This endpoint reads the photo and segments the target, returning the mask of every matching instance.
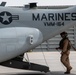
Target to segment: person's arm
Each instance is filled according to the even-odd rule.
[[[62,51],[64,54],[67,50],[68,44],[68,40],[67,39],[62,43],[64,44],[63,47]]]
[[[60,47],[57,47],[56,50],[60,49]]]
[[[56,50],[60,49],[61,48],[57,47]]]

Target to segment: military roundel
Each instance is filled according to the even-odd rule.
[[[12,23],[13,20],[19,20],[19,15],[12,15],[10,12],[4,11],[0,13],[0,22],[5,25],[7,25],[11,23]]]

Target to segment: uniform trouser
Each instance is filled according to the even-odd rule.
[[[70,66],[69,58],[69,54],[65,54],[67,53],[61,55],[61,61],[66,68],[68,69],[72,66]]]

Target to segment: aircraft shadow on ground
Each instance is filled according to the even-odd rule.
[[[46,73],[34,73],[30,72],[32,73],[22,73],[10,74],[0,74],[1,75],[46,75]]]
[[[25,73],[23,74],[12,74],[15,75],[45,75],[47,74],[42,74],[38,73],[40,74],[36,73]]]
[[[10,74],[0,74],[1,75],[65,75],[63,71],[51,71],[53,72],[43,73],[31,73],[33,72],[29,73],[22,73]],[[76,74],[70,73],[72,74],[65,74],[68,75],[76,75]]]

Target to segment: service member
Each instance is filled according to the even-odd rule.
[[[64,32],[60,33],[60,34],[62,38],[59,44],[59,47],[55,49],[60,49],[61,51],[61,59],[60,59],[62,63],[66,68],[66,70],[65,74],[70,74],[70,72],[72,68],[70,64],[69,57],[71,46],[70,42],[67,36],[68,36],[67,32]]]

